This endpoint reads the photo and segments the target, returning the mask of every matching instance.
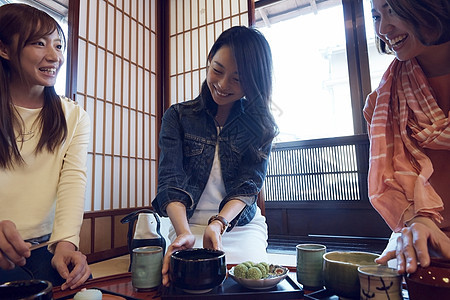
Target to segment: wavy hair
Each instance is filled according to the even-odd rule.
[[[269,44],[263,35],[256,29],[243,26],[234,26],[221,33],[213,45],[208,55],[208,62],[212,59],[219,49],[225,46],[230,48],[235,59],[238,69],[240,83],[245,96],[245,109],[254,119],[258,124],[262,131],[261,136],[264,145],[271,143],[273,139],[278,133],[278,128],[270,109],[272,100],[272,79],[273,67],[271,50]],[[217,105],[213,100],[205,79],[202,85],[201,91],[201,95],[205,105],[215,114],[217,111]]]
[[[427,46],[443,44],[444,43],[450,41],[450,0],[385,0],[397,15],[406,22],[412,25],[415,34],[422,44]],[[377,36],[376,38],[376,42],[378,49],[381,53],[392,53],[387,44]],[[429,38],[430,34],[433,38]]]
[[[12,168],[17,163],[21,164],[24,162],[17,144],[14,129],[21,131],[23,122],[16,110],[12,102],[9,86],[12,67],[21,65],[20,57],[24,47],[30,42],[50,34],[56,30],[60,36],[65,48],[65,36],[59,24],[47,13],[25,4],[7,4],[0,7],[0,40],[9,51],[10,60],[0,58],[1,63],[0,72],[0,168],[7,169]],[[42,133],[35,151],[37,153],[45,149],[51,152],[55,151],[56,147],[63,143],[67,135],[67,126],[60,99],[53,86],[44,87],[44,105],[38,117],[37,122]],[[16,70],[21,78],[25,78],[21,69]]]

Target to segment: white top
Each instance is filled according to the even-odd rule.
[[[0,220],[8,219],[14,222],[23,239],[35,238],[51,233],[51,240],[63,238],[70,235],[75,235],[68,240],[78,247],[79,243],[79,234],[83,218],[86,180],[86,166],[87,150],[90,132],[90,123],[88,114],[79,106],[69,99],[61,97],[61,101],[66,120],[68,130],[66,139],[60,147],[53,153],[49,153],[45,148],[36,155],[34,151],[41,135],[34,122],[42,109],[31,109],[15,106],[24,122],[25,128],[23,142],[21,137],[17,137],[17,144],[25,163],[12,169],[0,169]]]
[[[236,226],[229,232],[225,232],[222,237],[223,250],[226,252],[226,263],[237,264],[245,261],[262,262],[267,262],[267,255],[266,251],[268,234],[264,216],[262,216],[258,206],[256,214],[250,223],[243,226]],[[203,235],[208,221],[211,216],[217,214],[220,203],[226,195],[226,191],[224,186],[218,153],[219,148],[217,143],[215,151],[215,156],[208,181],[193,215],[189,220],[189,224],[191,232],[196,238],[194,248],[203,248]],[[169,238],[172,243],[176,239],[176,234],[173,225],[169,227]]]

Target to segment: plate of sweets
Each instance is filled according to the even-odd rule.
[[[280,282],[285,279],[289,272],[288,268],[278,265],[269,264],[265,262],[256,263],[249,261],[242,263],[237,265],[231,268],[228,273],[231,278],[238,283],[243,286],[250,289],[259,290],[269,289],[274,287]]]

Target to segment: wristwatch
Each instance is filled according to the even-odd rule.
[[[208,224],[208,225],[212,222],[216,220],[220,222],[222,224],[221,235],[222,235],[229,226],[229,222],[223,217],[219,215],[214,215],[209,219]]]

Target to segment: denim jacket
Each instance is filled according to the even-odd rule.
[[[214,158],[216,143],[219,142],[219,156],[226,195],[219,205],[218,212],[229,200],[238,199],[244,202],[246,206],[236,218],[230,222],[230,231],[235,225],[242,226],[250,222],[255,215],[257,195],[261,188],[266,174],[268,159],[271,149],[271,142],[264,144],[261,140],[261,130],[251,116],[245,112],[245,104],[247,100],[243,99],[236,101],[231,110],[228,118],[218,135],[216,124],[212,113],[206,108],[200,106],[201,96],[193,100],[172,105],[164,114],[159,138],[160,156],[158,176],[158,188],[156,197],[152,202],[153,207],[161,216],[167,216],[166,207],[170,202],[175,201],[181,202],[186,206],[188,219],[193,215],[209,177]],[[264,154],[258,156],[257,151]]]

